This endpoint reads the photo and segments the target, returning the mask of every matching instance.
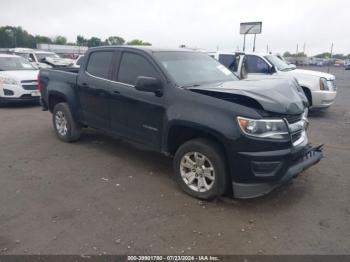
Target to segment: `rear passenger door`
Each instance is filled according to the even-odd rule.
[[[110,117],[109,102],[111,86],[111,70],[113,63],[114,52],[111,50],[98,50],[98,51],[91,52],[83,68],[80,69],[77,83],[81,114],[89,126],[101,129],[110,130]]]
[[[118,56],[119,65],[117,66],[115,74],[115,84],[113,88],[113,94],[110,105],[111,109],[111,124],[112,130],[116,133],[135,141],[142,142],[158,149],[160,148],[161,140],[163,118],[164,114],[163,98],[157,96],[153,93],[139,91],[134,88],[137,76],[142,76],[155,77],[165,82],[159,70],[151,59],[141,52],[132,51],[121,51]]]

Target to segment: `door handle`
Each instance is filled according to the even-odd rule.
[[[82,83],[82,87],[85,88],[89,88],[89,85],[86,83]]]
[[[115,90],[114,92],[113,90],[113,95],[120,96],[121,94],[119,91]]]

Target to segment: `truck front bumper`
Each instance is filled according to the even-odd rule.
[[[244,183],[232,182],[233,194],[235,198],[243,198],[241,199],[258,197],[266,194],[270,192],[276,188],[287,182],[308,168],[314,165],[320,161],[323,156],[322,149],[322,145],[313,147],[309,145],[295,156],[289,156],[294,159],[290,161],[286,171],[280,178],[280,179],[276,181],[256,183]]]

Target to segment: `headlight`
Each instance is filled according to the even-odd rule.
[[[17,85],[19,84],[17,80],[9,78],[3,77],[0,76],[0,85],[2,84],[13,85]]]
[[[320,79],[320,90],[327,91],[331,90],[332,86],[331,81],[327,81],[327,79],[322,77]]]
[[[282,119],[273,120],[263,119],[250,119],[242,117],[237,117],[238,123],[243,133],[250,136],[261,138],[267,138],[281,140],[285,140],[290,138],[287,125]]]

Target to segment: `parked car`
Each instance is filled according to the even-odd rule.
[[[335,76],[327,73],[317,71],[297,69],[293,66],[289,65],[274,55],[269,54],[249,53],[245,53],[211,52],[209,54],[227,67],[230,61],[235,61],[235,68],[228,68],[234,72],[240,72],[243,64],[246,70],[248,79],[261,79],[269,76],[273,77],[278,76],[284,76],[296,78],[300,85],[303,89],[308,99],[310,107],[316,109],[324,109],[330,106],[334,103],[337,94],[337,90]]]
[[[60,56],[53,52],[37,50],[26,48],[13,48],[15,49],[10,49],[10,52],[17,55],[21,56],[25,58],[30,62],[31,62],[33,66],[39,69],[44,68],[59,67],[63,67],[70,66],[74,63],[72,59],[65,58],[61,58]]]
[[[263,195],[297,175],[320,160],[322,156],[321,148],[310,146],[307,135],[307,99],[296,81],[288,79],[239,80],[232,72],[205,53],[175,49],[158,49],[154,47],[122,47],[91,47],[87,52],[80,68],[54,69],[40,69],[39,80],[43,109],[52,112],[54,129],[59,139],[65,142],[78,140],[84,127],[97,128],[115,136],[142,143],[152,149],[174,157],[174,171],[176,179],[182,189],[189,194],[200,199],[213,199],[227,192],[238,198],[247,198]]]
[[[8,102],[22,102],[26,101],[35,102],[39,102],[40,93],[37,89],[37,82],[38,72],[27,60],[22,57],[14,55],[4,54],[0,54],[0,104]]]
[[[350,61],[348,61],[344,64],[345,66],[345,70],[350,70]]]
[[[85,55],[79,55],[75,61],[74,59],[73,65],[72,63],[71,67],[78,68],[79,68],[83,60],[84,56]]]

